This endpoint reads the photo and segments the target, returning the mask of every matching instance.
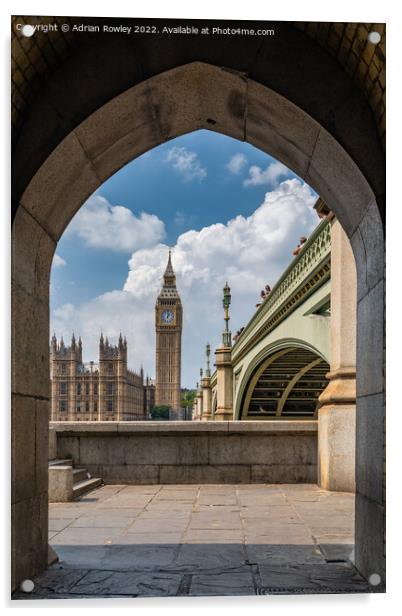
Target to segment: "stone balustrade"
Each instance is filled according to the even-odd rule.
[[[57,458],[72,457],[75,465],[85,467],[91,474],[101,478],[108,484],[231,483],[317,483],[317,424],[316,420],[298,421],[273,421],[168,422],[52,422],[50,426],[57,436]]]

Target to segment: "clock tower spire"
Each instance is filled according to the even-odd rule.
[[[171,250],[169,250],[168,260],[163,279],[163,286],[157,298],[155,308],[156,352],[156,378],[155,401],[156,406],[167,405],[174,411],[178,411],[181,407],[181,345],[182,323],[182,307],[180,297],[176,285],[176,278],[172,263]]]

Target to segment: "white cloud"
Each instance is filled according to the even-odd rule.
[[[201,164],[198,158],[198,153],[191,151],[184,147],[179,147],[175,146],[170,149],[166,155],[165,162],[169,163],[173,168],[179,172],[185,181],[199,180],[202,181],[207,175],[207,170]]]
[[[226,167],[229,171],[231,174],[238,175],[242,170],[246,164],[248,159],[247,158],[244,153],[238,153],[232,156],[232,157],[227,164]]]
[[[61,267],[65,267],[66,265],[66,261],[61,256],[56,253],[55,253],[53,258],[52,267],[56,268]]]
[[[260,166],[254,165],[249,168],[249,177],[243,181],[243,186],[253,186],[274,184],[280,177],[286,177],[289,173],[289,169],[280,162],[276,161],[267,166],[267,167],[264,171]]]
[[[76,234],[90,247],[113,250],[119,252],[129,252],[153,245],[165,237],[165,230],[164,223],[155,215],[142,212],[137,216],[128,208],[117,205],[112,205],[102,196],[96,194],[90,197],[74,217],[66,231],[67,233]]]
[[[247,322],[255,310],[261,290],[268,282],[272,287],[292,258],[292,250],[297,245],[300,235],[308,235],[319,222],[313,207],[316,197],[309,187],[297,179],[283,181],[275,190],[266,193],[264,201],[250,217],[238,216],[224,224],[219,223],[204,228],[199,231],[192,230],[179,235],[172,257],[184,311],[182,379],[183,386],[193,386],[198,379],[200,366],[204,364],[204,348],[209,341],[214,349],[219,344],[223,323],[221,301],[222,289],[227,279],[232,289],[231,328],[233,333]],[[134,251],[129,261],[129,270],[123,289],[111,291],[79,306],[65,305],[53,312],[51,330],[68,339],[73,331],[82,336],[85,358],[97,360],[98,354],[98,338],[101,330],[115,341],[120,331],[127,335],[130,366],[138,368],[142,361],[145,369],[151,376],[155,375],[154,358],[155,339],[154,328],[154,307],[167,260],[168,247],[162,243]]]

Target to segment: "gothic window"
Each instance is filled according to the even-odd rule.
[[[98,393],[98,385],[96,382],[93,387],[93,391],[94,395],[97,395]]]
[[[89,402],[87,401],[85,405],[85,410],[88,414],[89,410]]]
[[[106,392],[108,396],[112,396],[113,394],[113,383],[109,382],[107,384],[107,390]]]
[[[114,412],[114,409],[113,400],[108,400],[107,403],[107,411],[110,412]]]
[[[97,412],[97,408],[98,404],[97,406],[97,401],[95,401],[94,404],[94,412]]]
[[[65,382],[61,382],[60,385],[60,395],[67,395],[67,383]]]
[[[66,365],[65,363],[61,363],[60,366],[60,372],[61,374],[65,374],[66,372]]]
[[[81,395],[81,383],[77,383],[77,389],[76,387],[77,395]]]
[[[89,383],[86,383],[85,390],[86,395],[88,396],[90,392],[90,388]]]
[[[67,404],[66,400],[60,400],[59,404],[59,408],[60,412],[66,412],[67,410]]]
[[[108,366],[108,370],[109,374],[113,374],[113,363],[109,363]]]
[[[76,412],[79,413],[81,412],[81,403],[79,402],[77,403]]]

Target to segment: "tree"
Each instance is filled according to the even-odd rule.
[[[187,417],[188,410],[193,408],[194,401],[197,393],[196,390],[184,390],[186,391],[182,392],[182,397],[181,404],[186,410],[186,419]]]
[[[157,406],[154,406],[151,411],[151,415],[152,419],[162,419],[167,420],[169,419],[170,407],[167,405],[161,405]]]

